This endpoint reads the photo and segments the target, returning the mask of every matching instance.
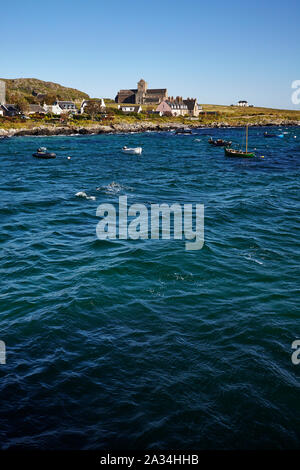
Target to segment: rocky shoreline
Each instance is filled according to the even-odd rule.
[[[63,126],[43,125],[30,128],[22,128],[0,129],[0,137],[25,136],[50,136],[63,135],[67,136],[74,135],[99,134],[118,133],[126,133],[152,131],[168,131],[175,130],[179,128],[216,128],[239,127],[245,127],[244,123],[231,124],[227,122],[215,122],[208,124],[202,124],[198,122],[192,122],[188,124],[184,124],[171,122],[156,123],[143,121],[145,122],[128,123],[127,122],[108,125],[95,124],[88,126]],[[249,123],[249,126],[254,127],[277,126],[300,126],[300,121],[295,121],[279,119],[262,122]]]

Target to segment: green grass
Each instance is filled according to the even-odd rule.
[[[287,119],[300,119],[300,110],[285,110],[268,108],[260,107],[246,107],[246,108],[235,106],[228,106],[218,105],[204,104],[203,107],[204,112],[207,111],[213,111],[218,112],[224,119],[224,117],[236,119],[250,119],[260,117]]]

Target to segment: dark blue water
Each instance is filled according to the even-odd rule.
[[[300,129],[284,129],[284,139],[264,139],[262,129],[249,129],[250,144],[261,158],[251,160],[225,158],[223,149],[209,147],[205,133],[239,142],[244,138],[244,131],[235,129],[202,131],[192,136],[175,136],[171,133],[33,138],[14,138],[0,142],[1,252],[0,339],[6,342],[7,364],[0,366],[0,448],[82,449],[109,448],[149,449],[273,448],[297,448],[300,442],[299,367],[291,363],[291,343],[299,337],[299,211]],[[117,203],[119,195],[127,195],[129,203],[200,203],[205,205],[205,245],[201,251],[186,251],[182,240],[125,240],[101,241],[96,238],[96,207],[103,202]],[[55,160],[38,161],[30,155],[42,144],[59,155]],[[142,157],[123,155],[119,149],[124,145],[143,145]],[[78,191],[84,191],[97,200],[74,197]]]

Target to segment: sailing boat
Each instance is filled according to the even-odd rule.
[[[226,156],[237,157],[243,157],[250,158],[255,157],[255,153],[251,152],[248,152],[248,125],[246,125],[246,147],[245,151],[232,149],[228,148],[225,148],[225,154]]]

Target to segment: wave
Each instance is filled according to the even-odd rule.
[[[74,195],[77,197],[86,198],[84,199],[92,200],[96,200],[96,197],[94,196],[88,196],[85,192],[81,191],[79,192],[78,192]]]
[[[116,194],[122,191],[127,190],[131,190],[132,188],[124,186],[114,181],[105,186],[97,187],[96,189],[97,191],[101,191],[107,194]]]

